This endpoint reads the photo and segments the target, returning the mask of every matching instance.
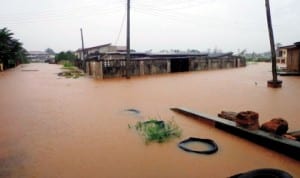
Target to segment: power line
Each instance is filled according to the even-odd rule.
[[[16,24],[33,23],[42,22],[57,21],[61,20],[78,19],[84,19],[96,16],[107,14],[112,14],[119,10],[122,7],[120,6],[114,6],[116,7],[112,7],[104,9],[98,9],[90,10],[88,15],[77,12],[73,12],[58,14],[49,15],[43,16],[39,16],[32,18],[27,18],[9,19],[1,19],[1,23],[12,24]]]
[[[123,17],[122,20],[119,32],[116,40],[114,44],[117,44],[119,40],[123,27],[125,22],[126,16],[126,12],[125,12]]]

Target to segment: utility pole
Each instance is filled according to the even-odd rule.
[[[276,59],[276,54],[275,49],[274,38],[272,24],[270,8],[269,0],[265,0],[266,12],[268,27],[270,43],[271,51],[272,71],[273,79],[268,81],[268,87],[277,88],[281,88],[282,86],[282,81],[278,80],[277,77]]]
[[[84,57],[85,53],[84,44],[83,33],[82,28],[80,28],[81,34],[82,49],[82,61],[83,59],[82,63],[82,67],[85,72],[85,55]]]
[[[129,73],[129,69],[130,53],[130,0],[127,0],[127,37],[126,44],[127,42],[126,46],[127,48],[126,63],[126,78],[129,79],[130,77]]]

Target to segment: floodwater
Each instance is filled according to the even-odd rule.
[[[123,79],[97,80],[87,77],[76,79],[69,79],[61,78],[56,75],[60,70],[60,66],[47,64],[33,64],[23,65],[0,74],[0,177],[66,178],[75,177],[131,178],[152,177],[160,178],[175,177],[186,177],[190,178],[203,177],[221,178],[258,168],[275,168],[285,170],[296,177],[300,177],[300,162],[217,129],[212,126],[169,111],[170,107],[181,106],[212,115],[216,115],[222,110],[240,111],[251,110],[259,113],[261,123],[275,117],[282,117],[289,121],[290,131],[300,130],[299,113],[300,77],[280,77],[283,82],[283,88],[279,89],[266,88],[267,80],[271,79],[271,64],[263,63],[251,65],[245,68],[160,75],[141,77],[134,77],[129,80]],[[174,119],[183,131],[182,137],[163,144],[152,144],[146,145],[133,128],[129,129],[128,124],[133,125],[139,120],[147,119],[151,117],[160,118],[164,120]],[[213,139],[219,145],[219,151],[212,155],[200,155],[187,153],[177,148],[177,143],[190,136]],[[140,113],[125,111],[127,109],[138,109]]]

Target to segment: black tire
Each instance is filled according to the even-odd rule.
[[[178,145],[179,148],[185,151],[190,152],[201,154],[212,154],[217,152],[218,151],[218,147],[216,143],[213,140],[209,139],[205,139],[199,138],[191,137],[187,139],[180,142]],[[197,150],[193,150],[187,147],[186,146],[185,144],[191,142],[200,142],[206,144],[210,146],[210,149],[206,150],[200,150],[202,151]]]
[[[258,169],[254,170],[244,173],[233,176],[231,177],[234,178],[292,178],[293,176],[286,172],[278,169],[266,168],[262,169]]]

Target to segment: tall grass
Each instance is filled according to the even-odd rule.
[[[65,60],[61,60],[63,61],[58,62],[63,65],[63,68],[67,69],[74,68],[74,66],[72,62]]]
[[[135,128],[145,140],[146,143],[153,142],[163,143],[163,142],[167,141],[172,138],[180,137],[182,132],[178,125],[176,124],[174,120],[168,121],[164,121],[153,119],[148,120],[150,121],[146,121],[144,122],[138,121],[135,126]]]

